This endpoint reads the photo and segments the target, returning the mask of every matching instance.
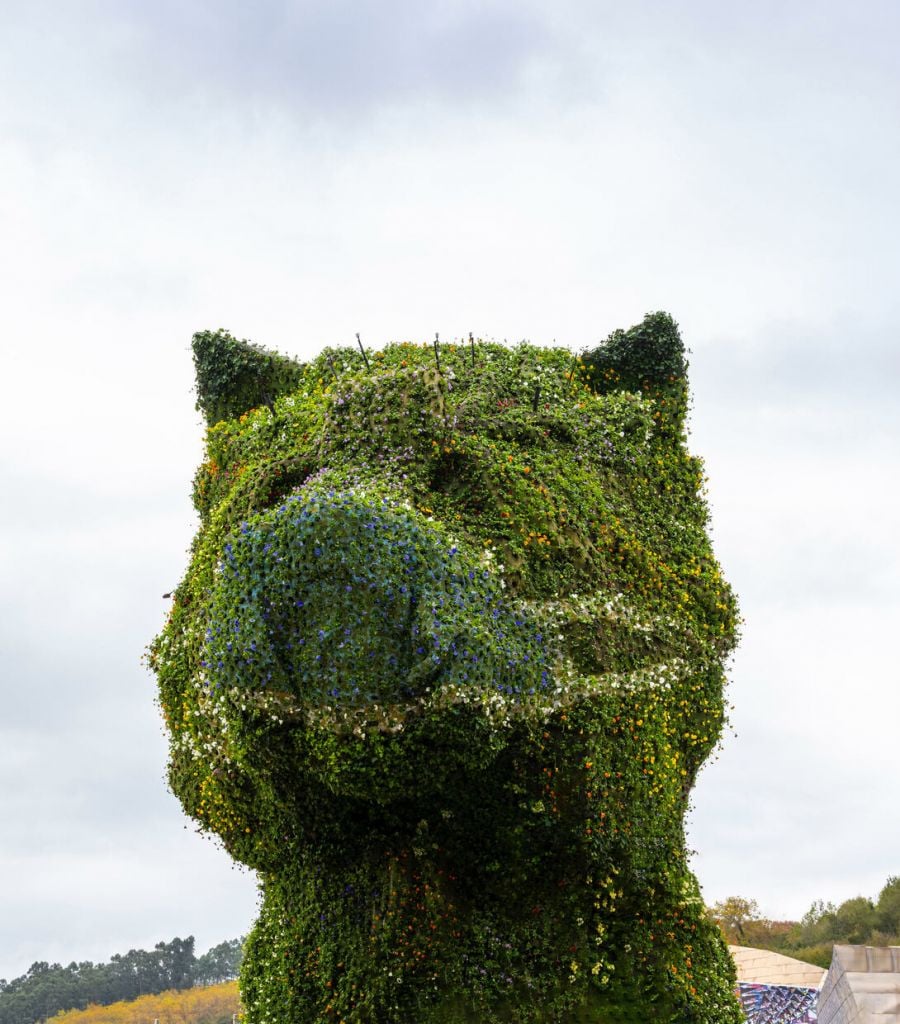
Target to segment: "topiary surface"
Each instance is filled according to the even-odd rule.
[[[208,412],[207,453],[193,484],[201,524],[168,621],[150,649],[171,742],[169,782],[189,815],[259,874],[263,905],[244,957],[240,986],[249,1024],[523,1024],[660,1022],[738,1024],[733,967],[717,930],[705,921],[699,891],[687,865],[683,820],[695,774],[718,740],[723,722],[723,664],[736,639],[737,608],[709,547],[702,465],[685,448],[686,379],[683,346],[671,317],[658,312],[575,361],[567,350],[479,343],[440,347],[396,343],[366,358],[354,349],[328,350],[308,364],[293,363],[220,333],[195,336],[199,408]],[[243,368],[229,394],[228,367]]]

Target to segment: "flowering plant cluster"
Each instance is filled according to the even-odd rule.
[[[708,923],[686,856],[682,821],[695,775],[718,741],[724,719],[724,663],[735,641],[738,609],[709,548],[701,464],[685,448],[686,379],[683,348],[672,318],[658,312],[584,356],[525,344],[389,345],[383,351],[327,350],[308,364],[291,363],[220,333],[197,335],[198,405],[210,413],[206,457],[193,482],[201,526],[166,627],[149,650],[171,739],[170,783],[189,814],[237,859],[259,871],[264,901],[244,959],[241,986],[249,1024],[554,1024],[558,1022],[739,1024],[733,969],[718,931]],[[243,384],[230,396],[208,352],[225,353],[227,365],[272,367],[263,404]]]

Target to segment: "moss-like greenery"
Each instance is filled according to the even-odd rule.
[[[193,483],[201,525],[168,622],[150,649],[171,741],[170,782],[188,814],[260,875],[264,902],[244,959],[241,990],[250,1024],[548,1024],[552,1022],[734,1024],[740,1021],[731,962],[687,868],[682,821],[695,774],[716,743],[723,723],[723,663],[735,641],[737,612],[707,541],[702,465],[684,449],[687,379],[682,345],[672,318],[659,313],[578,360],[565,350],[477,343],[441,346],[394,344],[368,358],[353,349],[329,350],[306,365],[272,357],[281,375],[261,406],[258,388],[222,390],[215,360],[232,367],[264,357],[224,333],[196,336],[199,406],[208,412],[207,456]]]
[[[237,342],[227,331],[199,332],[194,335],[192,347],[197,381],[197,408],[203,412],[209,424],[232,418],[257,405],[265,405],[271,409],[274,399],[297,386],[302,376],[301,368],[293,361],[247,342]]]

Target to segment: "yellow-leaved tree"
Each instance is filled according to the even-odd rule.
[[[144,996],[132,1001],[121,1001],[107,1006],[91,1005],[85,1009],[62,1012],[51,1019],[54,1024],[151,1024],[156,1021],[160,1024],[231,1024],[234,1018],[241,1019],[239,995],[236,982],[232,981],[216,985]]]

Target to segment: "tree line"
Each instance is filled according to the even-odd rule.
[[[51,1024],[149,1024],[154,1021],[164,1024],[232,1024],[236,1015],[240,1020],[240,1001],[237,982],[231,981],[220,984],[144,996],[132,1001],[117,1002],[106,1006],[89,1005],[85,1010],[71,1010],[53,1018]]]
[[[194,954],[194,936],[159,943],[151,950],[130,950],[124,954],[115,954],[107,963],[73,962],[65,967],[57,963],[34,962],[24,975],[9,981],[0,978],[0,1024],[38,1024],[62,1011],[84,1008],[91,1004],[106,1005],[168,990],[181,990],[228,981],[237,977],[242,953],[243,939],[233,939],[220,943],[199,957]]]
[[[833,945],[843,943],[879,946],[900,944],[900,876],[891,876],[875,898],[857,896],[838,904],[816,900],[800,921],[772,921],[761,916],[755,900],[734,896],[716,904],[707,911],[710,918],[717,923],[730,943],[775,951],[828,968],[830,964]]]

